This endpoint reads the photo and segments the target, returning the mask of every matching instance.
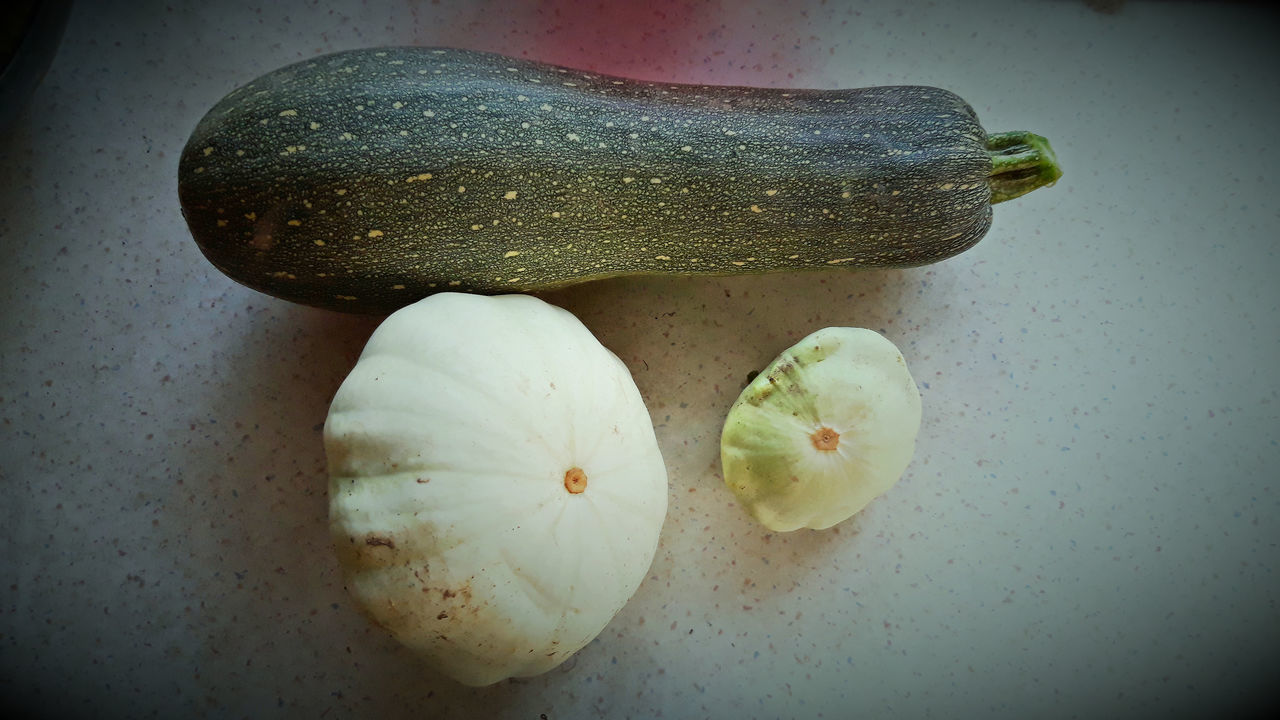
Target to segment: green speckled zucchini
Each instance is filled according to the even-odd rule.
[[[991,224],[991,205],[1053,182],[1061,174],[1045,140],[1028,132],[987,136],[968,104],[948,91],[926,87],[885,87],[825,91],[677,85],[627,80],[478,52],[427,48],[389,48],[338,53],[282,68],[228,94],[198,124],[179,161],[179,196],[190,230],[209,261],[236,281],[284,299],[341,310],[385,313],[439,290],[491,293],[541,291],[588,280],[634,274],[729,274],[813,268],[921,265],[941,260],[976,244]]]

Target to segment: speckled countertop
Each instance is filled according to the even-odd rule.
[[[1247,705],[1280,675],[1277,479],[1280,465],[1280,298],[1274,128],[1280,94],[1274,12],[1255,5],[1129,2],[1104,13],[1074,1],[1002,3],[758,2],[530,3],[443,2],[435,3],[79,2],[51,70],[12,133],[0,139],[0,463],[3,581],[0,587],[0,695],[6,704],[56,717],[492,717],[496,718],[1189,717]],[[175,191],[177,156],[193,124],[223,93],[265,71],[324,51],[381,44],[456,44],[648,79],[820,87],[913,83],[947,86],[971,102],[989,130],[1029,129],[1051,138],[1067,173],[1057,186],[996,207],[994,228],[976,249],[918,270],[602,282],[545,296],[574,312],[629,365],[652,413],[670,474],[670,510],[650,576],[605,632],[565,666],[537,678],[468,690],[427,671],[353,609],[328,546],[321,427],[329,401],[377,321],[295,306],[237,286],[205,262],[182,224]],[[808,331],[842,323],[880,330],[901,347],[923,391],[924,421],[915,459],[902,481],[858,516],[830,531],[771,534],[749,520],[720,483],[717,440],[724,414],[749,374]]]

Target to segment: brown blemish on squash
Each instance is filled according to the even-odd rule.
[[[421,583],[425,585],[427,581],[427,579],[423,577],[422,573],[429,573],[429,563],[424,563],[420,573],[419,569],[414,569],[413,572],[414,577]],[[424,587],[424,592],[426,590]]]
[[[440,588],[442,599],[452,599],[460,596],[462,600],[458,601],[460,605],[466,605],[470,603],[472,599],[472,591],[470,581],[466,581],[456,589],[450,588]]]
[[[365,544],[369,546],[383,546],[391,549],[395,549],[394,541],[391,538],[373,535],[368,535],[365,540]]]
[[[810,437],[812,443],[815,448],[820,451],[828,452],[836,450],[839,444],[840,434],[828,427],[822,427],[813,433]]]
[[[564,485],[567,491],[572,494],[580,494],[586,489],[587,479],[585,472],[580,468],[575,466],[566,471],[564,478]]]

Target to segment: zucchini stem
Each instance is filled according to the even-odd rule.
[[[1015,198],[1039,188],[1052,185],[1063,174],[1055,155],[1046,138],[1026,131],[1015,131],[988,135],[986,147],[992,161],[990,180],[992,204]]]

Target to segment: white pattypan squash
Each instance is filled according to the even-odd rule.
[[[852,516],[896,483],[911,462],[922,417],[921,396],[901,353],[892,342],[868,328],[830,327],[814,332],[784,352],[744,389],[727,414],[721,437],[721,455],[724,480],[745,509],[762,524],[775,531],[828,528]]]
[[[509,677],[537,675],[559,665],[598,635],[638,588],[653,559],[667,507],[667,477],[649,414],[626,366],[567,311],[526,295],[487,297],[444,292],[395,312],[378,327],[332,402],[323,433],[330,474],[331,528],[348,589],[373,620],[446,674],[467,685],[487,685]]]

